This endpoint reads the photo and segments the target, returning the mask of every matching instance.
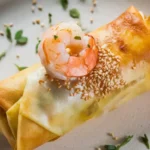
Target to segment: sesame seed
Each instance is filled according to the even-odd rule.
[[[40,20],[38,18],[36,21],[36,24],[40,24]]]
[[[39,80],[39,84],[41,84],[45,82],[43,80]]]
[[[113,137],[113,139],[117,141],[119,138],[117,137]]]
[[[33,5],[31,8],[32,13],[36,12],[35,11],[35,7]]]
[[[19,59],[21,57],[18,55],[16,55],[16,58]]]
[[[0,36],[4,36],[4,32],[2,31],[0,31]]]
[[[45,27],[44,23],[41,23],[41,27],[44,28]]]
[[[94,9],[93,6],[90,10],[91,13],[94,13]]]
[[[5,23],[4,26],[5,27],[9,27],[9,25]]]
[[[10,22],[9,27],[13,27],[14,25],[15,24],[11,23]]]
[[[35,25],[36,23],[36,21],[32,21],[32,24]]]
[[[35,5],[37,4],[37,0],[32,0],[32,4]]]
[[[91,25],[92,24],[94,20],[93,19],[92,17],[90,20]]]
[[[48,87],[48,92],[51,91],[50,87],[49,89]]]
[[[40,11],[44,10],[43,9],[43,8],[40,4],[38,7],[39,12]]]

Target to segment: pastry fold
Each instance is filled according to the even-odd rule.
[[[150,90],[150,48],[150,19],[146,17],[132,6],[125,12],[115,20],[108,24],[90,33],[97,41],[99,49],[104,49],[119,57],[120,61],[119,67],[120,69],[120,74],[124,83],[121,87],[107,93],[101,97],[94,97],[86,101],[81,99],[79,95],[71,96],[68,90],[64,88],[58,88],[54,82],[50,82],[45,75],[46,73],[45,69],[40,65],[36,65],[18,73],[12,77],[0,82],[0,105],[2,112],[0,116],[0,126],[5,126],[2,131],[12,146],[19,150],[31,150],[49,141],[56,139],[65,134],[75,127],[90,119],[101,115],[118,107],[122,104],[141,94]],[[118,82],[115,82],[116,86],[120,86]],[[44,83],[40,83],[39,81],[44,81]]]

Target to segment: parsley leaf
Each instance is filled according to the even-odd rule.
[[[41,41],[39,38],[38,41],[36,45],[36,53],[38,53],[38,47]]]
[[[23,33],[23,30],[18,30],[20,31],[17,31],[15,35],[15,39],[17,40],[21,38]]]
[[[28,67],[23,66],[19,66],[16,64],[14,65],[17,67],[18,71],[21,71],[27,68]]]
[[[64,10],[66,10],[68,7],[68,0],[60,0],[60,2]]]
[[[140,137],[142,142],[144,143],[148,150],[149,149],[150,149],[149,139],[148,138],[146,134],[144,134],[144,137]]]
[[[49,24],[53,23],[52,22],[52,14],[50,13],[48,14]]]
[[[78,10],[75,8],[71,9],[69,12],[71,17],[74,18],[80,18],[80,14]]]
[[[114,145],[106,145],[104,146],[106,150],[116,150],[118,148]]]
[[[54,36],[55,41],[58,37],[57,35],[54,35]]]
[[[12,36],[11,31],[9,27],[6,27],[6,31],[4,32],[6,32],[6,36],[9,41],[12,42]]]
[[[16,43],[19,45],[23,45],[27,43],[28,39],[28,38],[23,36],[23,30],[20,30],[16,32],[15,37]]]
[[[28,39],[27,37],[22,37],[18,39],[17,40],[17,44],[22,45],[23,45],[27,43]]]
[[[81,40],[81,37],[79,36],[75,36],[74,39],[79,40]]]
[[[6,52],[2,52],[0,55],[0,60],[4,57],[6,56]]]
[[[119,149],[125,145],[130,142],[133,137],[133,135],[131,136],[127,136],[123,142],[118,146],[117,145],[117,149],[115,150],[121,150]]]
[[[120,150],[120,148],[124,146],[128,143],[130,142],[133,137],[134,136],[127,136],[123,142],[117,146],[113,145],[106,145],[104,146],[106,150]]]

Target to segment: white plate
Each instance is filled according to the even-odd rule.
[[[112,140],[107,134],[109,132],[113,132],[116,136],[121,137],[128,135],[134,135],[134,139],[126,146],[121,150],[146,150],[145,146],[138,141],[138,136],[146,133],[150,136],[150,108],[149,110],[150,103],[149,99],[150,93],[140,96],[126,104],[120,108],[114,111],[99,118],[91,120],[73,130],[69,133],[57,140],[53,142],[48,143],[36,149],[39,150],[94,150],[95,147],[106,144],[112,144],[117,143]],[[14,65],[15,64],[26,66],[29,66],[39,61],[38,57],[35,53],[35,46],[37,42],[37,37],[40,37],[44,29],[37,25],[32,25],[32,20],[39,19],[48,27],[48,14],[49,12],[53,14],[52,21],[53,24],[57,23],[61,21],[68,21],[72,20],[69,15],[68,10],[65,12],[56,0],[44,0],[39,2],[43,7],[43,11],[39,12],[37,8],[35,13],[31,13],[31,0],[0,0],[0,30],[4,30],[3,24],[13,22],[15,26],[12,28],[13,36],[16,30],[23,29],[24,31],[24,35],[29,37],[29,43],[25,46],[13,46],[9,43],[5,37],[0,37],[0,53],[4,50],[8,51],[7,55],[0,63],[0,79],[3,79],[17,72],[17,70]],[[74,7],[78,9],[81,13],[81,19],[83,26],[91,30],[92,30],[114,19],[124,11],[131,5],[134,5],[145,13],[150,14],[150,0],[97,0],[98,4],[93,15],[89,11],[92,5],[91,2],[93,0],[86,0],[86,2],[82,4],[79,0],[70,0],[69,9]],[[1,137],[0,139],[0,146],[2,150],[6,149],[10,149],[8,145],[7,146]],[[91,26],[90,21],[90,17],[94,19],[94,22]],[[16,59],[16,55],[20,55],[20,59]]]

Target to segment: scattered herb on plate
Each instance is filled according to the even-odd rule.
[[[57,35],[54,35],[54,36],[55,41],[58,37]]]
[[[106,150],[120,150],[120,148],[124,146],[128,143],[130,142],[133,137],[134,136],[127,136],[124,141],[120,144],[116,146],[114,145],[106,145],[104,146]]]
[[[140,137],[141,141],[144,143],[148,150],[149,149],[150,149],[149,139],[148,138],[146,134],[145,133],[143,137]]]
[[[38,41],[36,45],[36,53],[38,53],[38,47],[41,41],[39,38],[37,39]]]
[[[6,29],[6,36],[9,41],[12,42],[12,36],[10,28],[7,26]]]
[[[75,36],[74,39],[79,40],[81,40],[81,37],[79,36]]]
[[[4,58],[6,56],[6,52],[5,51],[1,53],[0,54],[0,59],[1,61],[3,57]]]
[[[28,38],[23,36],[23,30],[20,30],[16,32],[15,37],[16,43],[19,45],[23,45],[27,43],[28,42]]]
[[[28,42],[28,38],[26,37],[21,37],[21,38],[17,40],[17,44],[19,45],[23,45],[27,43]]]
[[[52,20],[52,14],[50,13],[48,15],[49,23],[51,26]]]
[[[80,18],[80,14],[78,10],[75,8],[71,9],[69,12],[71,17],[74,18]]]
[[[90,44],[88,44],[87,47],[90,48]]]
[[[21,38],[23,33],[23,30],[20,30],[16,32],[15,36],[15,40],[17,40]]]
[[[16,64],[14,65],[17,67],[18,71],[21,71],[27,68],[29,68],[24,66],[19,66]]]
[[[60,2],[64,10],[66,10],[68,7],[68,0],[60,0]]]

